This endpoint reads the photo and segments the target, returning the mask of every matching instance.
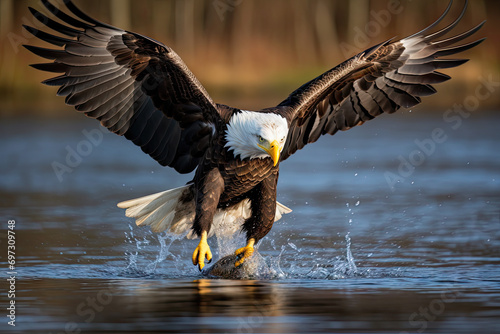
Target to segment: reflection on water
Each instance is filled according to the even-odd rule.
[[[443,331],[449,333],[471,332],[479,326],[494,330],[498,320],[493,317],[499,306],[490,299],[491,293],[477,289],[454,288],[451,282],[445,287],[423,290],[381,288],[377,286],[378,282],[368,282],[335,286],[324,282],[294,281],[282,282],[246,280],[242,281],[197,279],[192,281],[180,280],[129,279],[85,280],[75,279],[62,282],[58,280],[37,280],[37,290],[31,290],[29,284],[22,282],[19,288],[26,292],[21,302],[28,306],[22,309],[31,316],[19,317],[25,330],[54,330],[55,324],[61,328],[69,322],[76,324],[83,332],[94,329],[122,332],[154,331],[160,329],[174,333],[189,333],[196,331],[213,333],[226,332],[285,333],[330,332],[336,329],[386,331],[428,329],[432,332]]]
[[[282,165],[278,196],[280,201],[295,210],[277,223],[258,247],[258,270],[251,273],[252,280],[207,279],[191,263],[190,257],[197,241],[180,240],[164,234],[157,235],[136,226],[115,205],[120,201],[180,186],[190,179],[158,166],[141,151],[117,136],[106,134],[78,159],[68,155],[89,139],[83,134],[98,128],[94,121],[9,121],[1,123],[0,204],[4,217],[15,218],[18,269],[17,294],[18,316],[15,331],[30,333],[112,332],[233,333],[413,332],[443,333],[498,332],[500,313],[500,187],[499,116],[473,116],[466,120],[467,125],[453,131],[439,123],[439,117],[403,113],[324,139],[300,152]],[[401,173],[401,163],[415,154],[416,141],[425,140],[436,126],[444,129],[448,138],[410,172]],[[230,240],[209,240],[217,259],[244,245],[244,235]],[[53,166],[66,165],[65,173],[57,175]],[[6,229],[2,227],[1,246],[5,245]],[[396,184],[386,175],[400,175]],[[6,260],[2,254],[0,265],[6,269]],[[0,330],[12,330],[2,321]],[[0,298],[5,305],[6,296],[3,292]]]

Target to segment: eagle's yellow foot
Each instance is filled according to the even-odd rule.
[[[235,251],[235,255],[237,256],[241,256],[237,262],[236,260],[235,267],[238,267],[244,263],[245,259],[246,259],[252,256],[254,252],[254,246],[255,240],[256,239],[253,238],[249,239],[246,246],[242,248],[240,248]]]
[[[200,271],[202,270],[205,264],[204,262],[205,258],[209,261],[208,262],[209,264],[212,258],[212,254],[209,246],[207,242],[207,232],[203,230],[199,244],[193,253],[192,257],[192,261],[194,265],[198,265]]]

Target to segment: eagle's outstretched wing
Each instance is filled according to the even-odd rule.
[[[427,28],[413,35],[396,42],[387,41],[366,50],[300,87],[278,106],[290,122],[289,134],[281,156],[282,161],[307,144],[317,141],[320,136],[326,134],[334,135],[338,130],[346,130],[370,120],[383,113],[393,113],[401,107],[410,108],[421,102],[420,97],[433,94],[437,91],[430,85],[448,80],[450,77],[435,70],[439,69],[455,67],[465,63],[467,59],[442,59],[441,57],[455,54],[469,49],[481,43],[484,39],[461,45],[456,44],[480,30],[484,22],[468,31],[452,37],[440,39],[457,25],[465,13],[467,3],[459,17],[451,24],[437,32],[429,33],[446,15],[451,7],[451,0],[446,10],[438,20]]]
[[[59,86],[58,95],[66,96],[66,103],[92,118],[98,119],[109,130],[132,141],[162,165],[174,167],[179,173],[188,173],[194,170],[209,144],[217,125],[226,116],[219,114],[227,111],[212,102],[207,92],[175,52],[161,43],[147,37],[111,26],[93,19],[82,12],[69,0],[63,2],[74,16],[70,16],[46,0],[42,0],[43,4],[59,22],[30,7],[31,13],[46,26],[68,37],[56,36],[29,26],[24,28],[41,40],[63,48],[49,49],[28,45],[24,46],[32,52],[54,62],[32,65],[36,69],[63,74],[43,82],[48,85]]]

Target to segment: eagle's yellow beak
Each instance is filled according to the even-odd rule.
[[[262,147],[270,156],[272,159],[275,167],[279,161],[281,148],[277,140],[275,140],[270,144],[269,148]]]

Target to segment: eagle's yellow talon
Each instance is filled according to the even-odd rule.
[[[235,267],[238,267],[243,264],[245,260],[253,255],[254,251],[254,246],[255,240],[256,239],[253,238],[249,239],[247,245],[244,247],[240,248],[235,251],[235,255],[237,256],[241,256],[237,262],[236,260]]]
[[[210,262],[212,258],[212,254],[209,246],[207,242],[207,232],[203,230],[201,237],[201,239],[197,247],[193,253],[192,258],[193,265],[198,265],[200,271],[202,270],[205,264],[204,262],[205,258]]]

